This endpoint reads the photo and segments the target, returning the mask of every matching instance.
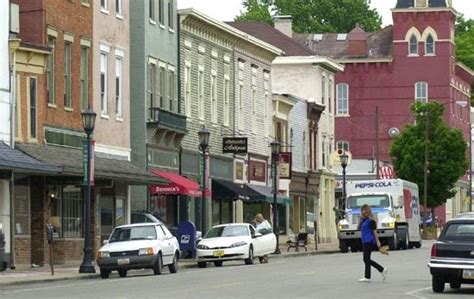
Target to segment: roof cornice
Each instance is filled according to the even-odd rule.
[[[344,66],[330,58],[319,56],[284,56],[278,57],[272,63],[276,65],[307,64],[312,64],[310,65],[318,64],[322,65],[335,71],[344,71]]]
[[[371,58],[353,59],[349,59],[351,58],[345,59],[337,59],[336,61],[339,63],[345,64],[352,63],[389,63],[393,62],[393,58],[391,57],[389,58]]]
[[[472,76],[474,77],[474,70],[473,70],[463,63],[461,62],[456,62],[457,67],[458,66],[467,72]]]

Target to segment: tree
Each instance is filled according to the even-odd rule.
[[[296,32],[309,32],[313,33],[334,32],[349,32],[354,28],[357,23],[366,31],[375,31],[381,28],[381,18],[376,9],[371,9],[366,0],[272,0],[244,0],[243,4],[248,10],[236,18],[238,20],[258,20],[268,22],[269,18],[271,23],[271,14],[276,15],[291,15],[293,18],[293,30]],[[271,13],[261,15],[261,11],[271,10]]]
[[[465,21],[463,14],[457,17],[456,28],[456,35],[455,39],[456,49],[456,56],[457,60],[461,62],[470,68],[474,70],[474,47],[471,45],[474,45],[474,20],[470,19]],[[472,82],[471,89],[471,106],[474,106],[474,82]]]
[[[434,208],[446,202],[447,199],[453,197],[455,193],[453,190],[458,179],[464,175],[468,169],[467,150],[467,142],[464,138],[461,130],[450,128],[446,125],[443,119],[444,106],[436,101],[431,101],[428,103],[417,102],[412,105],[412,110],[415,120],[415,124],[406,125],[403,131],[393,142],[390,149],[390,155],[393,160],[394,169],[399,177],[415,183],[419,186],[420,190],[424,190],[424,157],[425,143],[428,142],[428,183],[427,204],[429,208]],[[425,139],[426,118],[428,118],[428,140]]]

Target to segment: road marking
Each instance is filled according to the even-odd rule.
[[[406,293],[404,294],[406,295],[411,296],[422,299],[428,298],[420,295],[415,294],[420,292],[431,289],[431,287],[427,287],[425,288],[416,290]]]
[[[212,288],[222,288],[231,287],[243,285],[240,283],[235,282],[237,283],[231,283],[223,284],[212,286]]]

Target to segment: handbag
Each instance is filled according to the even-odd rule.
[[[379,249],[379,251],[380,253],[385,255],[389,255],[389,251],[388,253],[389,247],[386,245],[382,246]]]

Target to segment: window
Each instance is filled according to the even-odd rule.
[[[156,105],[157,96],[156,98],[156,83],[157,85],[156,76],[156,65],[153,63],[149,63],[148,67],[148,71],[147,90],[148,108],[158,107]]]
[[[122,71],[123,61],[121,57],[116,57],[115,64],[115,73],[116,71],[115,78],[115,111],[116,117],[120,119],[123,118],[122,97]]]
[[[37,138],[37,82],[36,78],[29,78],[29,130],[30,138],[35,139]]]
[[[175,104],[176,100],[175,93],[176,88],[175,83],[175,75],[174,71],[169,71],[168,89],[169,97],[169,110],[172,112],[177,112],[177,105]]]
[[[184,95],[186,115],[189,117],[191,116],[191,68],[190,64],[186,61],[185,72],[185,79],[184,77],[185,83],[185,93]]]
[[[264,132],[264,136],[267,137],[268,137],[268,127],[267,129],[268,123],[267,119],[268,117],[268,100],[269,96],[267,92],[266,92],[264,96],[264,105],[263,110],[264,116],[263,114],[263,119],[264,127],[263,125]]]
[[[428,84],[425,82],[417,82],[415,85],[415,99],[416,101],[420,101],[426,103],[428,100]]]
[[[217,77],[216,73],[213,73],[211,76],[211,121],[215,123],[217,123]]]
[[[349,152],[350,147],[349,146],[349,142],[347,141],[337,141],[336,145],[337,149],[341,149],[347,152]]]
[[[100,95],[101,111],[101,115],[105,115],[104,116],[108,114],[107,99],[108,95],[107,94],[107,77],[108,79],[107,71],[108,73],[107,66],[107,60],[108,56],[106,52],[101,52],[100,57]]]
[[[415,35],[414,34],[410,37],[409,44],[409,55],[418,55],[418,41]]]
[[[430,34],[429,34],[426,40],[425,45],[425,54],[431,55],[435,54],[435,45],[433,36]]]
[[[16,138],[21,140],[21,136],[20,136],[22,120],[21,117],[21,92],[15,92],[15,136]],[[17,91],[20,90],[21,82],[21,78],[19,74],[17,74],[16,77],[16,85],[15,87]]]
[[[331,80],[329,80],[328,93],[328,112],[331,113],[332,113],[333,107],[332,109],[333,103],[332,104],[333,87],[333,81]]]
[[[326,143],[323,141],[321,144],[322,153],[321,153],[322,155],[321,159],[322,163],[322,167],[326,168],[326,155],[327,157],[326,150]]]
[[[230,122],[230,72],[228,64],[227,66],[226,64],[225,68],[227,67],[224,78],[224,106],[223,111],[224,109],[224,126],[228,126]]]
[[[242,82],[240,82],[239,85],[239,95],[238,102],[239,120],[239,129],[242,130],[244,129],[244,86]]]
[[[174,13],[173,0],[169,0],[168,5],[168,25],[170,29],[174,29]]]
[[[326,78],[323,74],[321,84],[321,101],[322,105],[325,105],[326,93]]]
[[[345,83],[340,83],[338,84],[337,85],[337,93],[336,98],[337,96],[337,114],[340,115],[348,115],[349,113],[349,107],[348,103],[349,99],[348,94],[349,85]]]
[[[149,17],[150,21],[155,22],[155,9],[156,11],[155,4],[155,0],[149,0]],[[161,13],[161,9],[160,7],[160,11]]]
[[[49,55],[47,63],[46,75],[47,83],[47,92],[48,104],[54,105],[56,104],[55,99],[55,43],[56,39],[54,37],[50,36],[48,38],[48,46],[52,48],[51,54]]]
[[[64,48],[64,106],[68,108],[72,108],[71,91],[71,58],[72,60],[71,53],[72,45],[70,42],[66,42]]]
[[[257,116],[256,112],[257,110],[257,92],[255,88],[252,88],[252,117],[251,121],[252,129],[252,133],[256,133],[257,129],[256,126],[257,120]]]
[[[116,15],[118,16],[122,16],[123,13],[122,8],[122,0],[115,0],[115,5]]]
[[[52,190],[57,190],[57,196],[51,199],[51,208],[50,212],[51,218],[51,222],[54,227],[54,232],[58,233],[61,238],[81,238],[83,234],[83,202],[81,194],[81,189],[74,186],[54,186]]]
[[[160,108],[165,108],[165,103],[166,105],[165,98],[167,97],[166,90],[166,71],[165,66],[160,66],[159,80],[160,84],[159,88],[160,100]]]
[[[106,11],[108,11],[108,0],[100,0],[101,6],[101,10]]]
[[[85,46],[81,47],[81,56],[80,77],[80,82],[81,102],[81,109],[84,110],[88,108],[88,62],[89,48]]]
[[[204,119],[204,111],[205,107],[204,98],[204,70],[203,68],[201,69],[200,67],[198,74],[198,116],[200,119]]]
[[[159,22],[162,26],[163,25],[165,24],[164,19],[165,14],[164,13],[164,0],[158,0],[159,2]]]

